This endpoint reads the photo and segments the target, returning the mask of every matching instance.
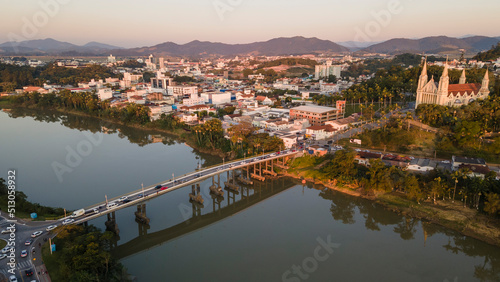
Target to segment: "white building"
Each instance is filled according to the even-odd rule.
[[[291,90],[298,91],[299,89],[298,85],[289,84],[281,83],[274,83],[273,86],[273,88],[283,90]]]
[[[101,101],[109,99],[113,97],[113,92],[111,88],[101,88],[97,93],[98,96]]]
[[[320,86],[320,91],[323,92],[331,93],[335,93],[339,92],[339,86],[338,88],[337,84],[331,83],[321,83]]]
[[[205,103],[216,105],[231,103],[231,92],[206,92],[201,94],[201,96],[204,100]]]
[[[284,144],[287,149],[289,149],[296,145],[297,143],[297,138],[296,134],[290,134],[288,135],[280,136],[281,140],[282,139]]]
[[[331,75],[338,77],[336,78],[340,78],[341,74],[341,69],[343,68],[339,65],[332,65],[332,61],[328,61],[325,65],[316,65],[315,68],[315,79],[317,80],[321,78],[327,78]]]
[[[167,86],[167,91],[168,95],[172,95],[178,100],[189,97],[190,98],[194,95],[198,95],[198,87],[196,86]]]
[[[183,105],[188,106],[198,105],[202,105],[205,104],[205,99],[202,97],[193,97],[195,98],[183,99]]]
[[[306,137],[315,140],[323,140],[331,137],[335,134],[336,130],[332,127],[329,125],[314,125],[316,126],[311,126],[306,129]]]
[[[409,165],[408,166],[408,170],[416,171],[421,172],[426,172],[431,171],[435,169],[438,163],[435,161],[430,159],[426,159],[416,158],[412,160],[411,160]]]

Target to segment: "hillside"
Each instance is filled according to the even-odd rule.
[[[473,36],[465,38],[455,38],[443,36],[438,36],[436,37],[428,37],[420,39],[409,39],[403,38],[393,39],[362,49],[362,52],[371,53],[384,53],[389,54],[412,53],[444,54],[457,54],[461,53],[461,49],[465,50],[466,54],[473,54],[488,49],[493,45],[497,44],[500,40],[497,38],[481,36]]]
[[[97,42],[90,42],[81,46],[66,42],[59,41],[51,38],[44,39],[30,40],[19,42],[7,42],[0,44],[0,54],[7,55],[57,55],[64,54],[87,55],[98,55],[113,49],[113,50],[121,48],[121,47],[114,46]]]
[[[342,53],[349,52],[349,49],[328,40],[322,40],[315,38],[294,37],[290,38],[279,38],[273,39],[263,42],[258,42],[246,44],[230,44],[198,41],[194,41],[181,45],[171,42],[162,43],[154,46],[119,50],[113,50],[113,54],[122,56],[129,55],[147,55],[152,54],[166,56],[191,56],[202,57],[212,55],[227,56],[244,55],[248,54],[259,55],[292,55],[330,53]]]
[[[490,50],[483,52],[479,53],[475,56],[472,58],[479,61],[489,61],[498,60],[496,59],[500,58],[500,43],[497,43],[497,45],[492,47]]]

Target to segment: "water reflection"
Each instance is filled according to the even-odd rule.
[[[157,246],[208,226],[247,209],[296,185],[297,184],[290,179],[281,178],[277,179],[271,179],[264,182],[258,182],[251,185],[240,185],[241,191],[238,192],[226,189],[223,197],[211,194],[205,197],[207,206],[210,206],[212,211],[204,213],[203,205],[198,204],[194,202],[191,203],[192,213],[190,218],[168,228],[148,234],[148,226],[138,222],[139,232],[139,236],[114,248],[112,252],[118,259],[122,259],[132,255]],[[120,239],[116,236],[116,242]]]
[[[9,118],[21,118],[30,117],[39,122],[58,123],[71,129],[75,129],[81,131],[89,131],[93,133],[112,134],[116,134],[122,139],[126,139],[131,143],[143,147],[150,144],[161,143],[168,146],[182,143],[178,137],[167,133],[151,130],[126,126],[102,120],[98,118],[58,112],[51,110],[47,110],[15,108],[7,111]],[[191,152],[199,156],[202,167],[214,165],[223,161],[217,157],[199,152],[194,149]]]
[[[484,260],[482,264],[474,266],[474,276],[481,281],[500,281],[500,256],[496,247],[492,246],[443,227],[408,216],[400,216],[392,212],[385,210],[375,203],[367,200],[354,197],[339,197],[339,192],[333,191],[329,189],[323,189],[319,195],[324,199],[332,202],[330,210],[334,220],[342,222],[344,224],[355,224],[356,210],[362,215],[365,221],[364,224],[367,229],[375,231],[381,231],[380,226],[394,226],[393,231],[399,235],[402,240],[415,240],[415,234],[421,229],[424,234],[424,247],[428,239],[436,234],[445,235],[448,239],[448,243],[442,246],[446,250],[454,255],[464,254],[470,257],[480,257]]]

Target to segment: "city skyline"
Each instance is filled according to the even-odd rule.
[[[476,2],[462,1],[442,1],[438,3],[426,0],[417,2],[406,0],[375,1],[359,0],[348,3],[321,0],[315,1],[316,5],[306,5],[304,1],[287,1],[279,0],[269,3],[260,0],[254,1],[220,0],[164,3],[158,0],[147,1],[145,5],[138,6],[135,2],[112,1],[100,2],[89,0],[84,3],[70,0],[35,0],[29,8],[23,3],[8,1],[8,9],[2,9],[0,16],[9,24],[0,26],[0,42],[31,40],[49,38],[81,45],[95,41],[127,48],[149,46],[169,41],[182,44],[197,40],[234,44],[266,41],[273,38],[298,36],[311,37],[338,42],[354,41],[371,42],[380,42],[395,38],[421,38],[432,36],[462,37],[467,35],[500,36],[495,27],[500,23],[500,19],[495,17],[495,12],[500,6],[499,2],[492,0],[481,1],[480,5]]]

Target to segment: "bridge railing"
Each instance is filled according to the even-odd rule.
[[[274,152],[262,155],[256,155],[238,159],[227,162],[217,164],[206,167],[178,176],[174,176],[174,179],[178,179],[195,174],[217,167],[238,162],[257,157],[268,156]],[[143,189],[141,188],[131,192],[117,196],[112,198],[108,198],[108,203],[113,202],[119,199],[124,196],[128,196],[132,195],[137,194],[143,191]],[[159,185],[163,185],[168,182],[172,180],[164,180],[164,181],[151,185],[144,187],[144,191],[150,189]],[[106,201],[103,201],[84,208],[86,210],[100,206],[106,205]],[[276,155],[276,158],[278,158],[282,155]],[[299,153],[297,151],[293,153]],[[287,155],[291,153],[285,154]]]

